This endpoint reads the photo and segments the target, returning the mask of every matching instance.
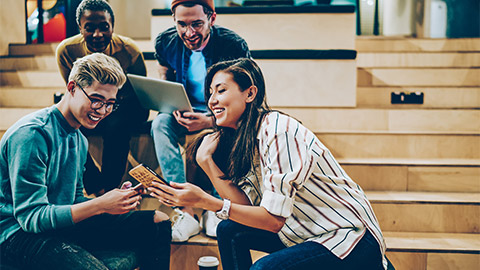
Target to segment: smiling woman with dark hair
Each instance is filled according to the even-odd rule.
[[[260,69],[254,61],[247,58],[219,63],[210,68],[206,77],[206,96],[208,107],[215,117],[215,131],[199,139],[191,152],[224,201],[207,194],[193,184],[172,183],[168,186],[155,183],[151,194],[166,204],[172,206],[191,206],[218,212],[217,216],[224,220],[218,225],[217,234],[223,269],[333,269],[385,269],[387,265],[384,240],[377,220],[363,191],[343,170],[330,152],[312,132],[292,117],[277,111],[270,110],[266,102],[264,78]],[[250,250],[258,250],[270,253],[252,265]]]

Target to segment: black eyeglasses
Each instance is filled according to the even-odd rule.
[[[76,83],[76,84],[82,91],[89,100],[90,100],[91,104],[91,109],[96,110],[100,109],[105,105],[106,112],[108,112],[109,113],[117,110],[119,106],[120,105],[114,102],[103,102],[102,100],[95,98],[90,97],[80,85],[81,84]]]
[[[197,21],[190,24],[187,24],[183,22],[177,22],[177,26],[180,30],[184,32],[187,31],[188,28],[192,28],[195,32],[199,32],[200,31],[204,28],[205,22],[201,21]]]

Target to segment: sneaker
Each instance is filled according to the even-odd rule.
[[[216,230],[218,225],[222,220],[218,218],[214,212],[210,211],[205,211],[203,215],[202,216],[202,223],[201,221],[202,226],[205,231],[206,235],[216,238]]]
[[[191,237],[200,233],[200,223],[193,217],[188,213],[182,211],[177,208],[173,210],[178,214],[172,218],[173,222],[172,231],[172,242],[185,242]]]

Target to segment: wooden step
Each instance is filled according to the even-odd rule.
[[[327,132],[387,132],[410,133],[433,133],[456,134],[480,134],[480,111],[467,109],[463,110],[437,110],[433,109],[429,110],[415,109],[408,110],[388,109],[343,109],[333,108],[329,109],[325,108],[289,108],[274,106],[273,107],[285,112],[290,115],[298,119],[306,126],[313,131],[318,133]]]
[[[470,266],[477,266],[480,261],[480,234],[474,233],[449,233],[427,232],[395,232],[383,230],[383,232],[387,246],[387,256],[397,270],[425,270],[429,269],[442,270],[454,270],[477,269]],[[215,256],[220,259],[216,240],[206,236],[203,232],[198,235],[191,238],[186,243],[172,243],[171,269],[189,269],[194,267],[196,262],[200,256],[205,255]],[[141,205],[141,210],[159,209],[167,213],[171,213],[171,209],[162,205],[155,198],[144,198]],[[252,252],[253,261],[267,254],[259,252]],[[201,214],[200,209],[197,213]]]
[[[53,105],[54,94],[58,92],[63,93],[65,92],[65,87],[32,87],[28,88],[18,87],[0,87],[0,107],[32,108],[45,107]]]
[[[0,122],[0,129],[1,131],[5,131],[7,129],[17,121],[24,116],[37,110],[39,109],[37,108],[4,108],[0,107],[0,115],[2,116]]]
[[[0,58],[0,71],[36,70],[41,70],[46,71],[46,70],[58,72],[58,66],[54,55],[39,55],[37,56],[26,56],[6,57]]]
[[[480,86],[480,69],[476,68],[392,68],[357,68],[357,86],[367,87],[378,86],[447,86],[454,87],[471,86],[476,87]]]
[[[317,136],[325,146],[326,145],[337,159],[375,159],[379,160],[398,159],[405,159],[409,160],[416,159],[422,160],[443,159],[451,159],[470,160],[472,164],[476,164],[480,158],[480,136],[476,135],[455,135],[433,134],[392,134],[366,133],[362,134],[342,133],[317,133]]]
[[[461,233],[480,233],[480,228],[480,193],[449,193],[427,192],[403,192],[385,191],[381,192],[367,191],[367,196],[372,205],[373,209],[383,231],[412,232],[438,232]]]
[[[480,112],[476,110],[395,110],[373,109],[295,109],[274,107],[302,121],[302,123],[314,132],[328,138],[332,133],[358,134],[358,136],[367,136],[371,135],[399,137],[403,134],[410,135],[436,135],[440,136],[457,135],[476,135],[480,134]],[[43,107],[51,105],[53,100],[53,93],[65,91],[63,87],[41,88],[14,88],[2,87],[0,91],[0,96],[3,100],[1,106],[16,105],[15,99],[30,105],[26,107]]]
[[[479,247],[480,238],[478,234],[442,233],[393,232],[384,232],[385,240],[387,244],[387,256],[397,270],[458,270],[475,269],[480,262]],[[218,251],[217,242],[202,233],[191,238],[188,242],[181,244],[172,244],[171,261],[171,269],[193,269],[198,258],[205,255],[221,258]],[[252,262],[268,254],[252,251]]]
[[[480,234],[460,233],[435,233],[413,232],[398,232],[384,231],[383,233],[386,240],[387,249],[391,251],[416,251],[445,252],[447,251],[463,253],[478,253],[480,250]]]
[[[480,67],[480,52],[459,52],[421,53],[399,52],[392,53],[388,52],[362,52],[357,55],[357,66],[362,68],[379,67],[443,67],[453,68],[456,67]]]
[[[11,86],[34,87],[65,87],[66,84],[58,71],[8,71],[6,72],[0,72],[0,84],[3,86]]]
[[[480,87],[439,87],[435,88],[423,87],[400,87],[389,86],[385,87],[357,87],[357,108],[373,108],[418,109],[468,109],[466,108],[475,109],[480,108]],[[408,93],[419,92],[424,93],[424,104],[391,104],[391,92],[401,92]]]
[[[372,37],[362,36],[357,36],[355,47],[359,52],[456,52],[461,51],[476,52],[480,51],[480,38],[470,38],[448,39],[429,39],[407,38]]]
[[[445,165],[425,166],[415,164],[405,165],[361,164],[348,164],[342,163],[342,166],[350,177],[365,190],[370,191],[409,191],[432,192],[480,192],[480,166],[451,165]]]
[[[387,256],[397,270],[455,270],[478,269],[480,262],[480,253],[479,255],[480,239],[479,234],[441,233],[398,232],[384,232],[384,236],[387,244]]]
[[[10,44],[9,47],[9,55],[12,56],[22,56],[43,55],[55,55],[56,49],[58,45],[58,43],[45,43],[43,44]]]

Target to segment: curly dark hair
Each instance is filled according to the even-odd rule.
[[[109,3],[104,0],[83,0],[79,5],[76,10],[76,21],[79,26],[80,26],[80,20],[86,10],[95,11],[103,11],[109,13],[111,17],[111,22],[113,27],[114,25],[114,13]]]

